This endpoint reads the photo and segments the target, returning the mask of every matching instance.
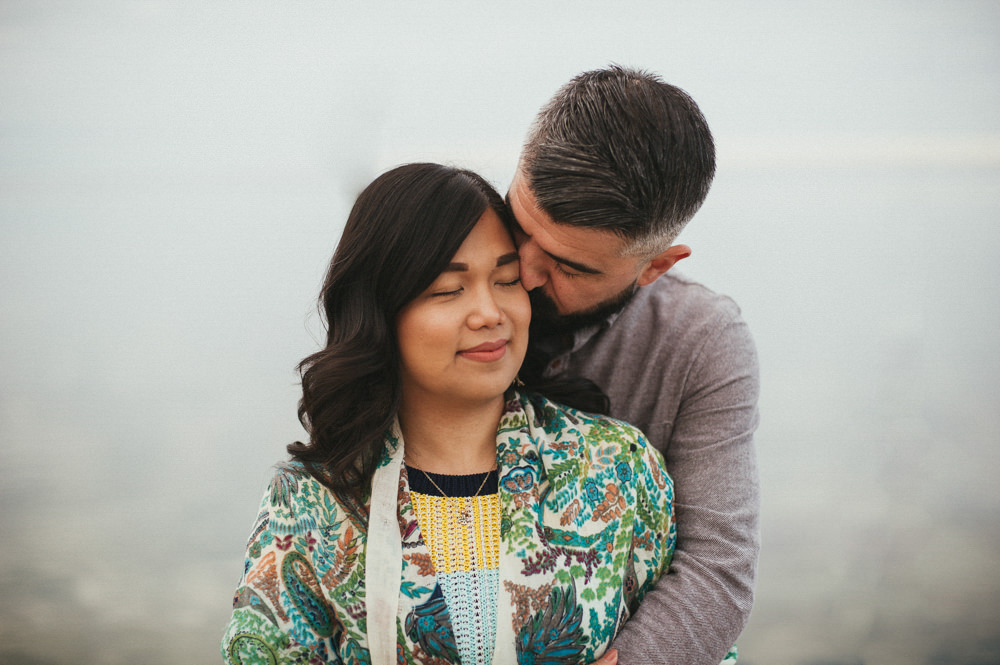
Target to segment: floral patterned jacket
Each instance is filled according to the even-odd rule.
[[[534,394],[511,392],[497,431],[497,456],[501,510],[500,581],[494,663],[590,663],[602,654],[644,595],[669,566],[675,542],[672,486],[661,456],[635,428],[612,419],[565,408]],[[233,616],[223,639],[222,652],[227,663],[459,663],[450,619],[410,499],[405,468],[402,464],[403,443],[397,427],[389,436],[368,504],[351,511],[295,462],[280,467],[267,490],[247,549],[244,571],[235,595]]]

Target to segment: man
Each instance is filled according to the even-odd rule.
[[[524,372],[549,377],[565,374],[589,377],[610,397],[610,414],[638,426],[664,455],[675,484],[678,539],[671,570],[645,599],[614,642],[621,663],[719,664],[746,624],[751,609],[759,541],[759,489],[753,438],[757,422],[758,375],[755,346],[734,302],[669,270],[692,251],[685,245],[672,243],[707,195],[715,170],[714,144],[708,126],[693,99],[649,73],[616,67],[581,74],[561,89],[540,112],[529,135],[507,198],[519,228],[514,229],[521,260],[521,278],[533,301],[532,358]]]

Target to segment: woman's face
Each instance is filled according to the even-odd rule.
[[[509,233],[495,212],[488,208],[461,245],[448,266],[426,290],[403,308],[396,321],[400,354],[403,397],[405,401],[446,399],[450,402],[492,400],[503,394],[516,376],[526,352],[530,310],[527,292],[520,286],[518,255]]]

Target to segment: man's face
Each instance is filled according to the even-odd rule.
[[[601,319],[622,308],[635,291],[648,261],[636,256],[623,256],[624,240],[610,231],[559,224],[537,206],[534,195],[522,174],[518,173],[508,192],[509,204],[518,224],[513,230],[520,257],[520,272],[522,285],[531,292],[534,317],[561,328],[576,328]]]

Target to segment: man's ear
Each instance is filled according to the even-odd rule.
[[[650,260],[642,270],[637,280],[637,284],[640,286],[648,285],[664,274],[679,261],[691,255],[691,249],[688,245],[678,244],[670,247]]]

